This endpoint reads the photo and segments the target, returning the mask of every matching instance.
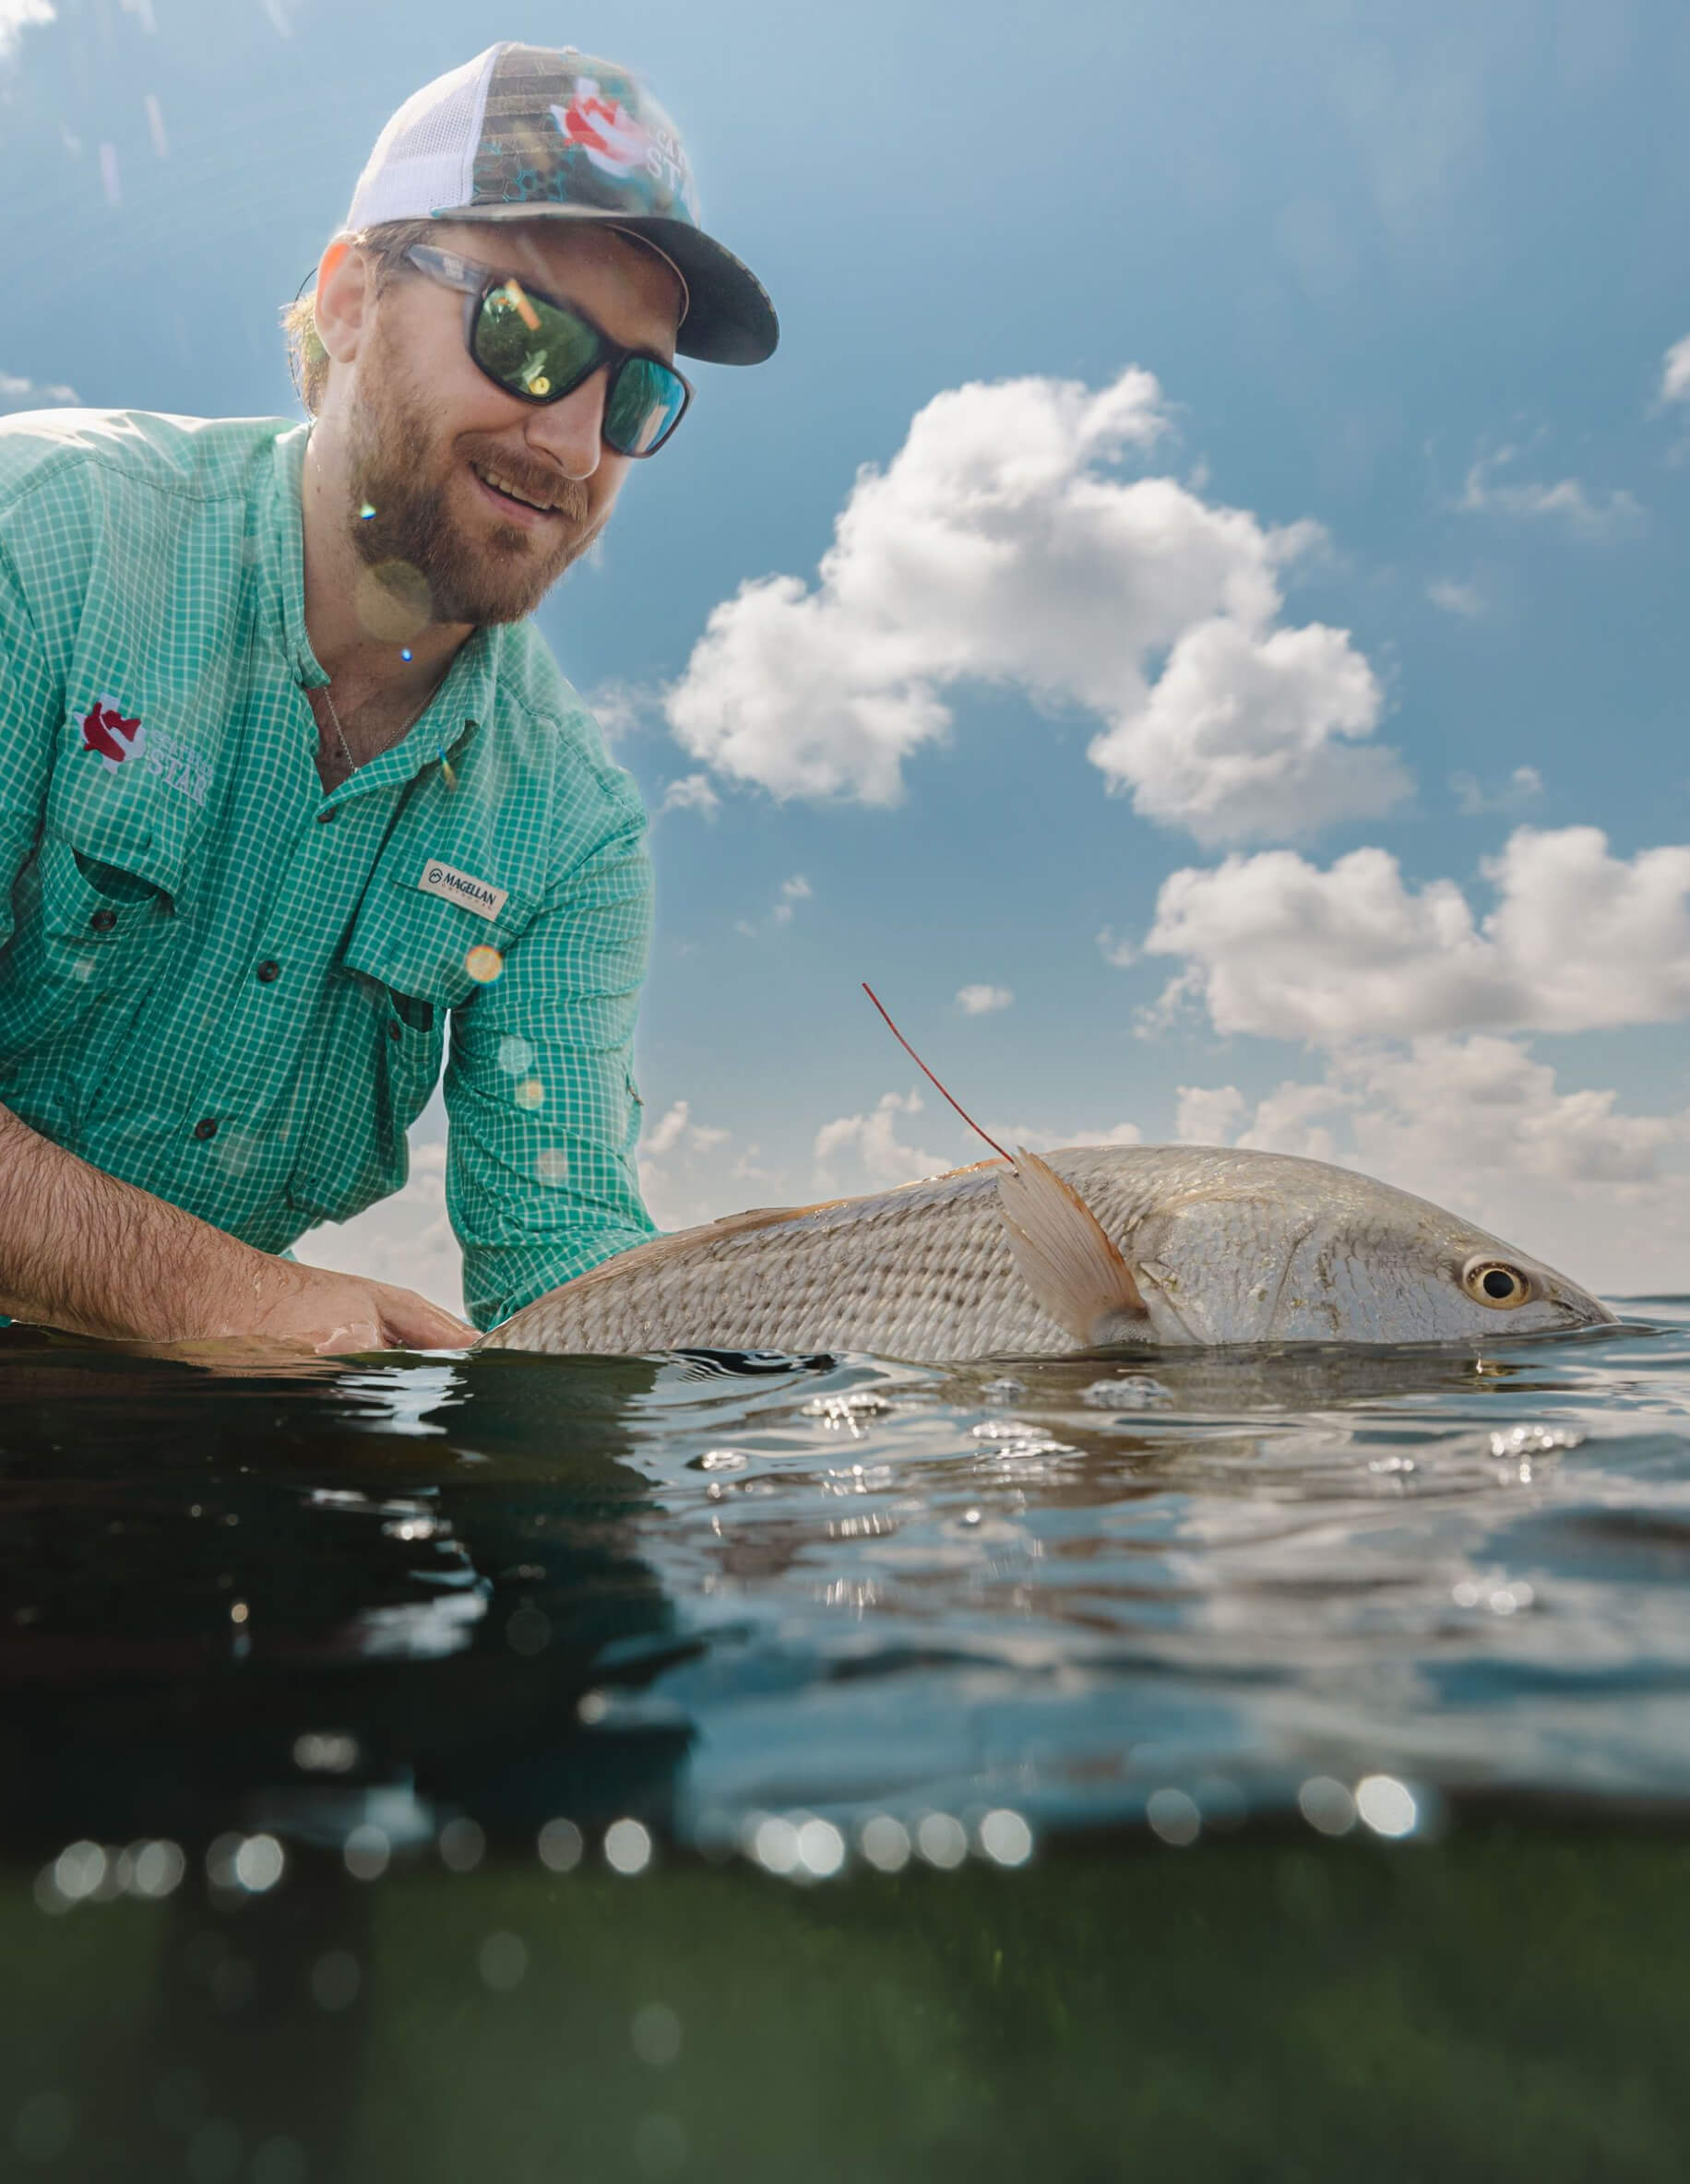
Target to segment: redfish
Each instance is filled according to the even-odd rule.
[[[1111,1345],[1480,1342],[1504,1335],[1552,1335],[1614,1321],[1603,1303],[1557,1271],[1441,1207],[1349,1169],[1286,1155],[1227,1148],[1104,1145],[994,1160],[881,1192],[800,1208],[754,1210],[659,1239],[619,1255],[531,1302],[482,1338],[484,1347],[613,1355],[692,1347],[788,1351],[851,1350],[916,1362],[1054,1353]]]

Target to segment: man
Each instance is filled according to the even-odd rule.
[[[673,355],[755,363],[779,338],[768,297],[740,261],[701,231],[684,147],[659,106],[624,70],[577,53],[502,43],[416,93],[383,130],[307,303],[288,318],[311,426],[70,411],[0,423],[0,1312],[90,1334],[173,1342],[226,1335],[328,1349],[458,1345],[470,1330],[412,1292],[304,1266],[280,1255],[311,1225],[347,1218],[405,1181],[405,1134],[439,1077],[449,1018],[447,1202],[464,1253],[467,1308],[481,1326],[651,1232],[632,1164],[639,1115],[629,1051],[649,931],[649,883],[639,801],[525,617],[605,525],[630,462],[658,452],[688,402]]]

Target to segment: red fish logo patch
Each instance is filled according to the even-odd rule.
[[[113,701],[103,696],[97,701],[82,722],[83,748],[99,754],[109,767],[114,768],[127,759],[139,754],[145,744],[146,731],[140,718],[126,718]]]
[[[648,134],[641,123],[615,99],[602,97],[597,79],[579,77],[567,106],[553,106],[552,113],[561,134],[570,144],[581,147],[594,165],[613,175],[626,175],[647,163]]]

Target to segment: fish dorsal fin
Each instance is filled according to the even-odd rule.
[[[999,1207],[1017,1269],[1043,1311],[1084,1346],[1122,1338],[1122,1320],[1148,1323],[1148,1312],[1132,1271],[1079,1193],[1036,1155],[1018,1146],[1015,1166],[998,1176]]]

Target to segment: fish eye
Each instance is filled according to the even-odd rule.
[[[1472,1300],[1491,1310],[1513,1311],[1530,1300],[1534,1290],[1529,1276],[1520,1268],[1494,1258],[1475,1256],[1462,1269],[1461,1285]]]

